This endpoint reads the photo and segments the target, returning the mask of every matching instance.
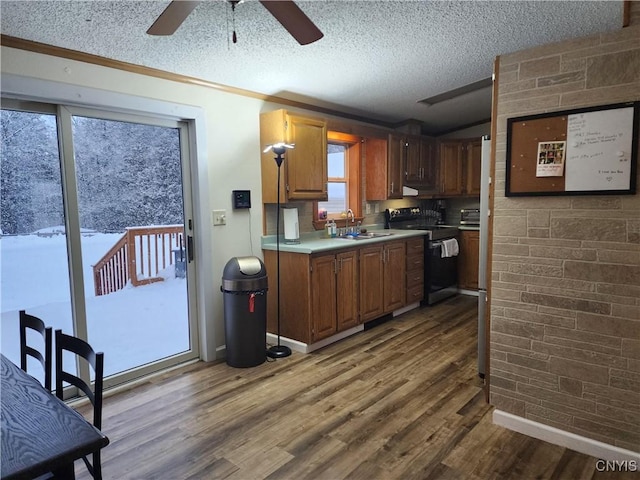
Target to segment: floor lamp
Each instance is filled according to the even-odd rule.
[[[290,356],[292,352],[290,348],[280,343],[280,182],[281,168],[284,158],[283,156],[287,148],[294,148],[294,144],[276,143],[265,148],[264,153],[270,150],[275,154],[274,160],[275,160],[277,167],[277,203],[276,226],[276,253],[277,275],[277,345],[270,347],[267,351],[267,355],[272,358],[281,358]]]

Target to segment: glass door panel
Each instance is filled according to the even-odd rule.
[[[66,233],[56,116],[53,109],[48,113],[3,109],[1,115],[0,228],[0,272],[1,352],[16,364],[20,366],[19,329],[19,311],[23,310],[42,319],[46,325],[69,332],[73,330]],[[45,376],[38,361],[28,357],[27,371],[42,382]],[[44,352],[42,337],[34,332],[28,332],[27,343]]]
[[[88,339],[95,349],[105,351],[105,377],[188,351],[190,347],[187,282],[182,174],[181,132],[176,121],[172,127],[74,115],[72,119],[73,143],[81,240]]]

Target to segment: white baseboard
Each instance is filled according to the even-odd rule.
[[[280,344],[287,346],[293,350],[303,353],[308,353],[340,340],[364,330],[364,325],[360,324],[360,325],[338,333],[332,336],[312,344],[308,344],[282,336],[280,336]],[[277,344],[278,340],[278,336],[271,333],[267,333],[267,339],[268,343]]]
[[[226,357],[226,344],[216,348],[215,354],[215,358],[216,360],[225,359]]]
[[[280,336],[280,344],[288,347],[292,350],[304,353],[308,353],[307,351],[308,345],[293,339],[287,338],[289,337]],[[278,345],[278,336],[267,332],[267,343],[273,345]]]
[[[420,306],[420,302],[415,302],[392,312],[392,316],[395,317],[402,314],[419,307]]]
[[[474,296],[478,297],[479,296],[479,292],[477,290],[459,289],[458,288],[458,293],[461,294],[470,296]]]
[[[640,453],[635,452],[591,439],[533,421],[496,409],[493,413],[493,423],[513,431],[579,452],[586,454],[599,459],[610,461],[625,461],[633,460],[640,463]]]

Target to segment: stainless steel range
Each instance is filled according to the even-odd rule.
[[[424,210],[418,207],[406,207],[408,208],[389,209],[385,210],[385,228],[409,230],[425,230],[429,233],[425,236],[425,254],[424,297],[423,304],[430,305],[457,294],[457,244],[458,228],[437,224],[441,217],[438,211]]]

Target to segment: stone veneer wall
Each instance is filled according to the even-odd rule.
[[[499,62],[497,132],[496,139],[496,182],[493,232],[490,389],[490,401],[497,409],[537,422],[635,452],[640,452],[640,195],[602,196],[504,197],[507,118],[568,109],[640,100],[640,24],[633,25],[614,33],[576,39],[501,56]]]

